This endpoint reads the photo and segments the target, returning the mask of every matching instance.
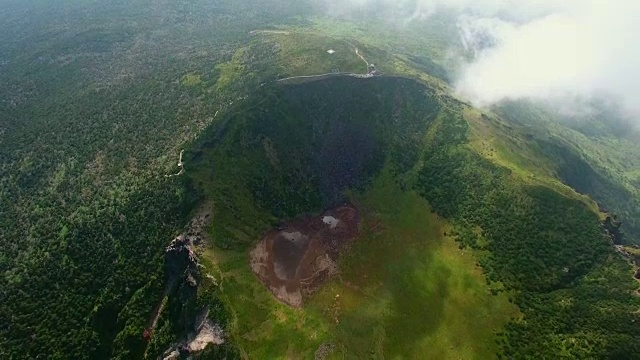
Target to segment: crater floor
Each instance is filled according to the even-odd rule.
[[[338,272],[337,259],[341,249],[357,236],[359,229],[359,215],[357,210],[354,206],[347,204],[330,209],[318,216],[296,219],[266,234],[250,253],[250,264],[252,270],[277,299],[293,307],[302,307],[304,296],[312,293],[317,289],[330,277]]]

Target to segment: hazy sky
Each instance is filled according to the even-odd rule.
[[[476,55],[475,60],[460,69],[456,86],[458,92],[479,105],[487,105],[505,98],[519,98],[523,97],[552,98],[567,94],[589,95],[604,92],[623,96],[628,108],[640,114],[640,47],[640,0],[394,0],[340,0],[339,10],[371,5],[413,9],[405,20],[414,21],[426,21],[440,7],[453,7],[464,12],[459,19],[460,34]],[[477,40],[492,38],[491,46]]]

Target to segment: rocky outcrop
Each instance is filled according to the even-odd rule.
[[[618,220],[615,214],[613,217],[609,216],[603,221],[601,225],[605,233],[610,236],[614,244],[619,245],[623,243],[624,234],[621,230],[622,222]]]
[[[323,360],[325,359],[333,353],[336,347],[334,344],[330,343],[324,343],[319,346],[314,355],[314,359],[317,360]]]
[[[621,245],[615,245],[616,251],[624,257],[629,260],[630,263],[636,267],[640,268],[640,246],[636,245],[625,246]]]
[[[199,277],[197,269],[198,268],[197,247],[201,246],[204,238],[204,231],[210,220],[211,216],[210,211],[203,210],[190,221],[184,232],[176,237],[165,250],[165,261],[168,279],[168,284],[172,286],[183,280],[192,286],[197,286]]]
[[[225,341],[225,335],[221,326],[209,319],[209,307],[207,306],[201,311],[195,324],[194,331],[191,335],[191,339],[186,344],[186,348],[190,354],[204,350],[206,346],[210,344],[219,345],[223,344]]]
[[[198,314],[192,330],[187,335],[186,339],[168,350],[164,354],[163,360],[168,360],[184,358],[204,350],[209,345],[221,345],[225,343],[226,336],[221,326],[210,319],[209,318],[209,307],[205,306]]]
[[[627,259],[630,263],[635,268],[634,279],[640,282],[640,246],[636,245],[625,246],[619,245],[614,245],[617,252]],[[640,288],[633,293],[637,296],[640,296]]]
[[[198,311],[196,316],[193,315],[197,308],[197,289],[202,279],[199,269],[198,253],[204,241],[206,228],[211,218],[210,206],[205,206],[190,222],[185,228],[184,232],[172,240],[165,250],[165,260],[167,288],[166,293],[169,297],[169,306],[173,309],[177,328],[182,328],[183,337],[162,354],[160,358],[167,360],[188,358],[192,355],[204,350],[209,344],[220,345],[225,342],[225,335],[222,327],[209,317],[209,307],[205,306]],[[159,315],[159,311],[147,332],[151,336]]]

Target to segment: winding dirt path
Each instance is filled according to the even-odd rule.
[[[179,157],[178,168],[179,166],[180,170],[179,172],[175,174],[165,175],[165,177],[169,177],[168,178],[176,176],[182,175],[184,171],[184,164],[182,160],[184,150],[181,150]]]
[[[276,80],[273,82],[283,82],[298,79],[303,79],[326,78],[334,76],[346,76],[364,79],[370,78],[381,75],[383,74],[373,74],[369,72],[370,64],[359,51],[358,48],[351,44],[349,45],[353,46],[356,54],[367,66],[366,68],[366,72],[362,74],[356,73],[333,72],[329,73],[313,75],[308,75],[294,76]],[[265,84],[263,83],[261,86]]]
[[[145,330],[144,336],[150,341],[157,324],[167,302],[166,298],[169,294],[172,286],[168,285],[164,289],[161,299],[159,303],[154,310],[152,314],[153,314]],[[147,353],[149,349],[148,344],[145,349],[144,356],[145,360],[147,357]]]
[[[366,63],[367,67],[367,72],[368,72],[370,64],[369,63],[359,52],[360,51],[356,48],[355,47],[355,52],[357,56],[358,56]]]

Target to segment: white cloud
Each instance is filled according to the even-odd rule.
[[[323,0],[325,11],[335,14],[353,13],[365,9],[376,9],[396,15],[400,13],[408,14],[412,19],[425,19],[441,8],[472,11],[476,14],[484,16],[490,16],[498,14],[507,15],[513,20],[522,20],[546,14],[552,11],[565,11],[571,8],[573,4],[583,2],[583,0]]]
[[[552,15],[518,26],[502,22],[494,23],[482,22],[494,28],[488,30],[496,39],[497,45],[479,51],[476,59],[463,71],[462,76],[457,85],[459,90],[474,100],[486,103],[494,102],[506,97],[547,96],[575,88],[585,88],[589,79],[589,74],[599,61],[591,43],[587,38],[581,35],[585,30],[580,24],[564,15]]]
[[[459,93],[480,105],[485,105],[507,98],[533,97],[538,98],[555,98],[564,94],[584,96],[600,93],[616,94],[623,97],[628,108],[640,115],[640,19],[640,0],[325,0],[328,9],[354,14],[372,8],[390,18],[400,16],[402,21],[426,19],[443,7],[452,8],[460,11],[460,27],[463,41],[475,55],[474,61],[465,63],[459,73],[456,86]]]
[[[495,46],[478,50],[476,59],[463,70],[457,85],[459,92],[480,104],[488,104],[507,98],[535,97],[540,98],[552,98],[566,94],[576,94],[589,95],[600,92],[622,95],[631,109],[640,110],[640,76],[640,50],[636,47],[640,42],[640,28],[634,19],[640,12],[640,2],[621,0],[573,2],[563,8],[548,8],[546,15],[519,23],[510,22],[496,17],[461,18],[462,35],[468,44],[474,45],[473,39],[480,34],[491,34],[495,40]]]

